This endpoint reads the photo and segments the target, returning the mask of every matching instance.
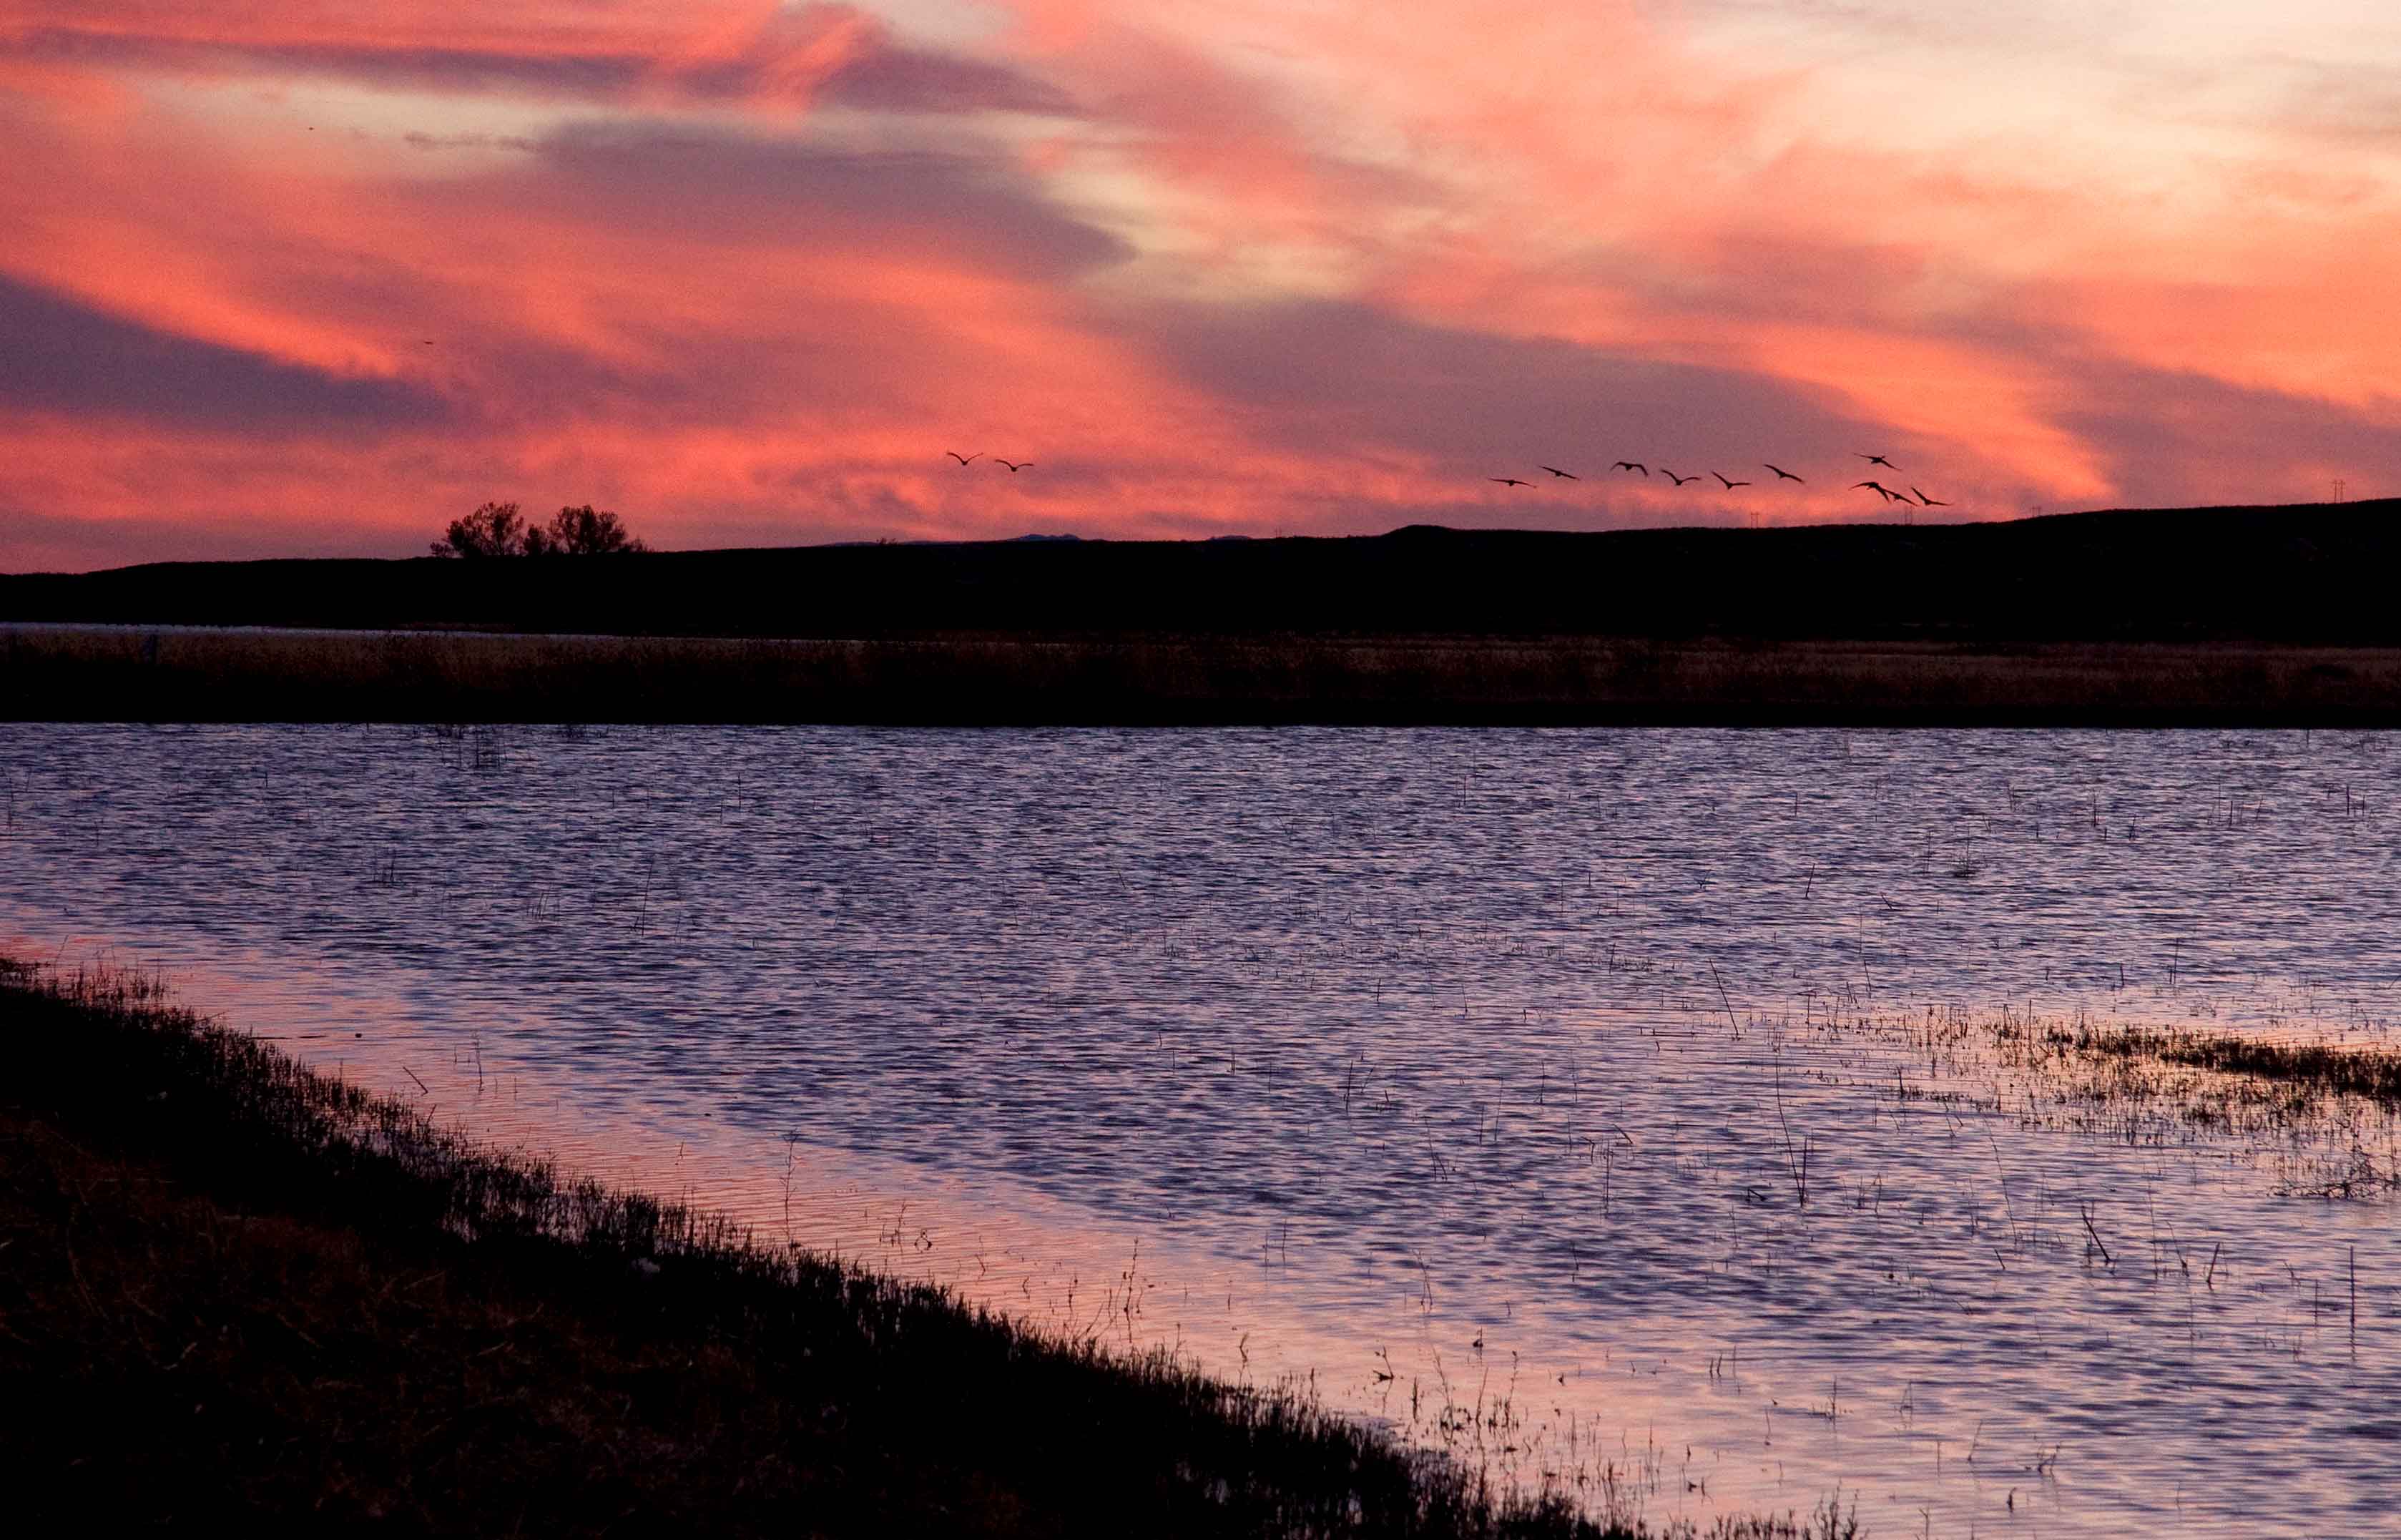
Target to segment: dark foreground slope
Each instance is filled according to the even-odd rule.
[[[2401,501],[2343,505],[2092,513],[1995,524],[1555,533],[1411,529],[1379,537],[1200,543],[1011,543],[667,553],[621,558],[492,562],[287,561],[146,566],[91,574],[0,577],[0,619],[362,627],[454,626],[569,633],[860,639],[952,634],[1338,635],[1944,639],[1969,641],[2247,639],[2295,643],[2401,644],[2401,611],[2389,598],[2401,567]]]
[[[808,1257],[769,1256],[687,1214],[474,1150],[409,1112],[303,1071],[269,1046],[169,1010],[127,979],[48,986],[23,968],[0,963],[0,1019],[11,1066],[0,1107],[0,1464],[18,1533],[180,1527],[465,1533],[1598,1536],[1558,1504],[1494,1501],[1469,1469],[1433,1462],[1297,1398],[1231,1388],[1171,1364],[1032,1334],[930,1293]],[[1722,1531],[1761,1540],[1799,1533],[1773,1522]]]

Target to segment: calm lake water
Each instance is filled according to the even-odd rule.
[[[2075,1103],[1955,1024],[2024,1013],[2380,1042],[2401,1013],[2401,744],[2380,736],[2067,733],[505,729],[0,726],[0,937],[38,956],[163,966],[189,1001],[488,1134],[745,1216],[764,1235],[863,1256],[1067,1329],[1180,1346],[1228,1375],[1309,1377],[1326,1398],[1534,1480],[1549,1470],[1665,1518],[1807,1507],[1838,1486],[1877,1534],[2401,1533],[2401,1242],[2390,1192],[2327,1200],[2328,1173],[2393,1170],[2393,1123],[2365,1111],[2237,1128]]]

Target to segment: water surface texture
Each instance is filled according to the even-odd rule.
[[[766,1234],[869,1256],[1071,1330],[1179,1346],[1228,1374],[1311,1376],[1321,1395],[1530,1481],[1548,1476],[1662,1518],[1809,1506],[1839,1484],[1875,1533],[2392,1533],[2401,1477],[2401,1251],[2387,1188],[2395,1134],[2381,1114],[2227,1122],[2076,1105],[1963,1026],[2010,1012],[2381,1043],[2396,1008],[2395,743],[2377,736],[2058,733],[503,729],[0,726],[0,932],[44,956],[165,966],[191,1001],[475,1128],[739,1211]]]

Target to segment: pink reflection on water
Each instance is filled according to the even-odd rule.
[[[2221,1129],[2094,1102],[1939,1025],[2002,1009],[2377,1042],[2390,1035],[2394,945],[2372,900],[2387,835],[2349,795],[2397,770],[2380,741],[2092,735],[1225,735],[520,734],[488,776],[428,734],[101,730],[30,737],[33,824],[0,890],[30,935],[74,925],[134,944],[192,995],[372,1086],[593,1174],[742,1216],[757,1231],[944,1285],[1054,1329],[1176,1347],[1230,1377],[1309,1376],[1329,1401],[1520,1472],[1610,1473],[1656,1518],[1808,1506],[1840,1480],[1892,1528],[2112,1533],[2140,1519],[2236,1534],[2267,1503],[2302,1503],[2331,1530],[2393,1479],[2400,1255],[2384,1205],[2293,1198],[2348,1140],[2391,1168],[2389,1119]],[[2359,1337],[2326,1310],[2355,1244],[2362,1286]],[[1372,804],[1335,796],[1368,771],[1385,777]]]

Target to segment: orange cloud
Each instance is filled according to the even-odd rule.
[[[271,549],[412,552],[439,520],[488,496],[611,502],[660,542],[1370,529],[1415,520],[1555,524],[1859,516],[1851,451],[1887,450],[1961,513],[1995,516],[2042,504],[2309,497],[2333,474],[2363,489],[2397,474],[2391,365],[2401,317],[2380,264],[2401,198],[2376,148],[2266,89],[2215,98],[2208,121],[2163,120],[2147,64],[2083,63],[2092,90],[2062,108],[2010,86],[2044,40],[1870,33],[1858,15],[1791,20],[1772,45],[1712,9],[1494,2],[1343,9],[1214,0],[1162,10],[1096,0],[1021,0],[981,36],[919,37],[866,7],[540,0],[488,16],[423,0],[302,0],[269,7],[141,0],[0,0],[0,567]],[[1726,497],[1607,474],[1521,497],[1483,478],[1567,460],[1598,472],[1621,457],[1735,477],[1772,460],[1811,478]],[[1955,85],[1982,67],[1992,90],[1907,97],[1888,88],[1900,67]],[[1022,476],[941,459],[952,447],[1035,461]]]

